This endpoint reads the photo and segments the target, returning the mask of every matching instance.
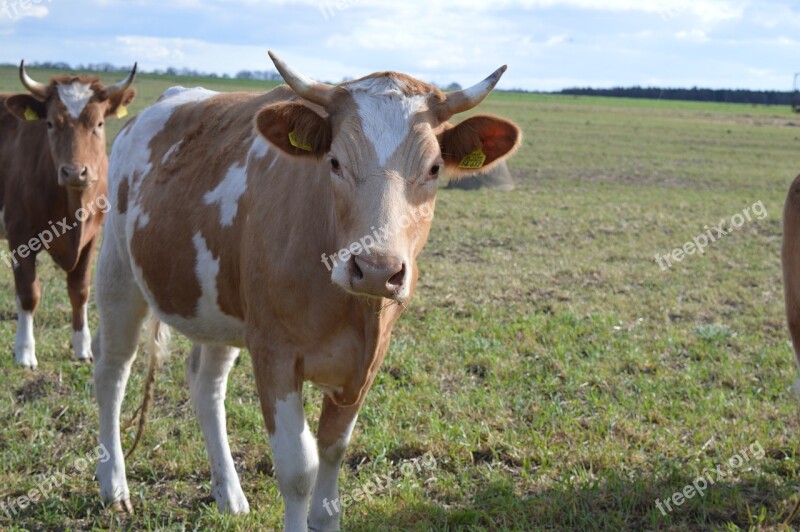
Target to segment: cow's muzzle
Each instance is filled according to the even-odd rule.
[[[405,292],[404,288],[408,280],[408,269],[403,260],[393,257],[353,256],[348,264],[348,270],[352,291],[356,293],[378,297],[395,299],[399,297]]]
[[[95,180],[92,175],[92,173],[87,166],[60,165],[58,176],[59,185],[78,190],[82,190],[88,188]]]

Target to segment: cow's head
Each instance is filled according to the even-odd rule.
[[[5,102],[9,111],[21,120],[39,122],[47,127],[50,149],[59,185],[78,191],[86,190],[99,180],[106,177],[107,167],[105,121],[110,115],[124,116],[125,108],[135,97],[135,89],[130,88],[136,72],[136,64],[124,80],[110,87],[104,87],[97,78],[71,77],[53,78],[48,85],[35,81],[27,74],[22,60],[19,71],[20,81],[30,93],[11,96]]]
[[[394,299],[401,302],[409,297],[417,273],[415,259],[425,244],[432,221],[439,176],[445,169],[458,176],[485,170],[511,154],[520,142],[521,132],[515,124],[495,116],[474,116],[454,126],[447,121],[454,115],[476,107],[491,91],[505,70],[503,66],[481,82],[466,90],[445,94],[435,87],[402,74],[383,72],[334,86],[316,82],[294,70],[270,52],[273,61],[285,81],[303,100],[283,102],[265,106],[257,115],[256,126],[261,134],[274,145],[291,155],[322,159],[330,172],[335,208],[337,248],[327,258],[333,281],[350,293]]]

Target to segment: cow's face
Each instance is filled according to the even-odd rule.
[[[327,250],[332,280],[348,292],[403,301],[410,296],[417,275],[415,259],[426,242],[433,217],[439,175],[447,168],[455,175],[480,171],[509,155],[517,147],[521,134],[514,124],[496,117],[473,117],[454,127],[447,121],[453,114],[475,106],[491,91],[504,69],[499,70],[476,87],[448,96],[434,87],[401,74],[381,73],[334,87],[314,83],[298,74],[273,57],[280,72],[296,92],[319,107],[300,101],[273,104],[261,110],[256,121],[257,128],[269,141],[292,155],[319,157],[329,172],[335,205],[337,250]]]
[[[88,189],[106,176],[107,167],[105,120],[113,115],[124,116],[122,112],[135,96],[135,89],[129,87],[135,74],[135,67],[126,79],[119,84],[106,88],[95,78],[66,77],[53,79],[49,85],[38,84],[26,75],[23,62],[20,68],[21,80],[31,94],[22,94],[9,97],[6,102],[7,108],[21,120],[36,122],[47,128],[48,140],[56,177],[59,185],[78,192]]]

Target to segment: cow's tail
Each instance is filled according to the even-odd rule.
[[[126,429],[135,421],[138,413],[138,423],[134,442],[125,456],[126,459],[132,455],[138,444],[144,431],[147,419],[147,415],[153,400],[153,393],[157,371],[168,353],[168,346],[170,338],[170,332],[169,327],[161,322],[153,312],[148,322],[147,333],[147,349],[149,356],[149,367],[145,383],[142,402],[127,425]]]

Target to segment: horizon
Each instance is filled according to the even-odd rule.
[[[786,90],[774,89],[752,89],[740,87],[726,87],[716,88],[697,86],[690,87],[680,86],[671,86],[620,85],[607,87],[595,86],[574,86],[553,90],[542,90],[518,88],[495,88],[492,92],[512,92],[536,94],[561,94],[565,91],[578,90],[605,91],[620,90],[624,91],[629,90],[692,91],[713,91],[790,94],[797,92],[791,89]],[[164,69],[147,70],[137,67],[137,76],[143,75],[180,77],[200,79],[219,79],[267,83],[276,82],[285,83],[282,79],[270,80],[255,78],[239,78],[234,74],[195,71],[184,67],[168,67]],[[129,71],[131,66],[114,65],[108,64],[108,69],[96,69],[99,64],[77,65],[70,65],[63,61],[53,61],[52,64],[67,64],[66,68],[53,66],[36,62],[28,63],[26,60],[25,67],[30,72],[37,70],[59,70],[78,75],[82,73],[88,73],[99,76],[116,73],[123,73]],[[338,84],[354,79],[349,77],[338,80],[320,79],[316,81],[332,84]],[[18,69],[20,64],[0,62],[0,68],[9,68]],[[429,82],[444,90],[452,90],[447,87],[456,82],[440,84]],[[266,72],[280,76],[278,72],[274,70],[260,71],[253,70],[244,72]]]

